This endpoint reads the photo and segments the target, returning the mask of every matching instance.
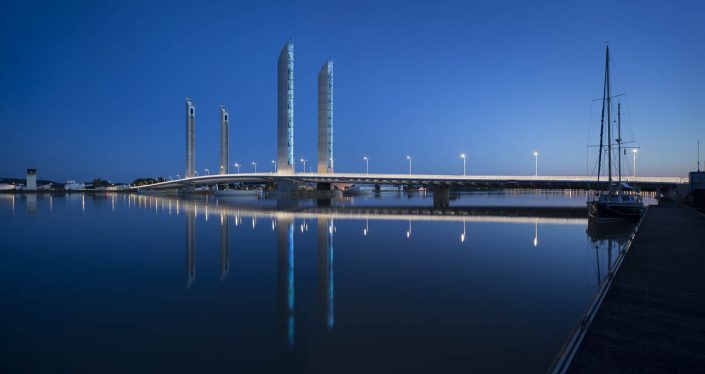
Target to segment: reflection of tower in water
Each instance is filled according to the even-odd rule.
[[[322,309],[326,317],[326,325],[329,330],[333,328],[335,323],[334,308],[334,275],[333,258],[334,254],[333,239],[334,227],[333,220],[325,218],[318,218],[317,230],[318,240],[318,256],[319,262],[318,266],[319,278],[319,285]]]
[[[221,265],[221,280],[225,278],[229,271],[229,242],[228,221],[227,217],[221,214],[220,229],[220,243]]]
[[[294,289],[294,223],[292,219],[288,218],[286,219],[279,219],[277,225],[278,267],[278,300],[280,315],[279,322],[280,328],[287,337],[288,346],[293,346],[294,342],[295,325],[294,302],[295,298]]]
[[[28,215],[28,216],[33,217],[36,215],[37,207],[37,195],[35,194],[27,194],[26,197],[26,207]]]
[[[195,278],[195,216],[187,212],[186,217],[187,230],[186,235],[187,257],[187,287],[190,287],[193,282]]]

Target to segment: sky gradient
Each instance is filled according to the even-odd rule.
[[[419,2],[209,2],[205,6],[193,2],[91,1],[45,2],[3,1],[0,5],[0,177],[22,177],[26,168],[38,168],[39,178],[56,180],[101,178],[128,183],[138,177],[183,175],[185,164],[184,97],[192,97],[196,105],[196,164],[198,171],[217,169],[219,153],[219,105],[227,104],[230,114],[230,164],[258,162],[258,171],[269,171],[276,152],[276,64],[279,51],[290,37],[295,43],[295,158],[316,159],[317,72],[329,56],[335,65],[334,150],[336,171],[364,172],[363,155],[370,157],[370,172],[407,173],[406,154],[412,154],[414,173],[462,174],[461,152],[468,153],[468,173],[484,175],[533,175],[535,150],[539,151],[539,175],[593,175],[596,152],[586,146],[597,142],[601,90],[605,42],[609,42],[614,62],[614,93],[622,93],[624,138],[641,147],[636,174],[654,176],[683,176],[696,167],[697,139],[703,141],[701,159],[705,153],[705,2],[598,1],[594,2]],[[626,173],[632,173],[631,156]]]

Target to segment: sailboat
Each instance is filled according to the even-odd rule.
[[[610,79],[610,68],[609,48],[607,45],[605,57],[605,76],[602,101],[602,107],[598,166],[597,179],[599,184],[603,154],[603,136],[605,128],[607,129],[607,153],[608,175],[608,190],[596,192],[587,202],[589,218],[599,221],[624,220],[639,220],[645,211],[641,195],[627,190],[633,190],[622,183],[621,164],[622,141],[621,136],[621,106],[618,102],[617,111],[617,128],[618,132],[616,140],[618,158],[618,179],[617,183],[613,180],[612,169],[612,156],[613,152],[611,115],[612,111],[612,101]],[[605,116],[607,124],[605,127]]]

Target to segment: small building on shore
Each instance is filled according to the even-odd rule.
[[[690,190],[689,199],[692,205],[697,208],[701,209],[705,208],[705,171],[699,171],[695,172],[689,172],[689,184]]]
[[[30,191],[35,191],[37,188],[37,177],[36,173],[37,173],[36,169],[33,169],[29,168],[31,169],[27,169],[26,180],[26,186],[25,190]]]

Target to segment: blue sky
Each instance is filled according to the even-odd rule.
[[[615,65],[615,93],[626,93],[623,99],[625,139],[634,139],[639,147],[638,175],[684,175],[695,167],[697,139],[701,139],[705,156],[705,2],[628,1],[556,2],[446,1],[267,2],[87,1],[50,2],[2,1],[0,11],[0,176],[22,176],[26,167],[38,167],[40,177],[58,180],[102,178],[125,182],[141,176],[175,176],[185,169],[184,97],[192,97],[197,105],[196,168],[215,170],[218,164],[218,106],[225,103],[231,112],[230,162],[258,162],[260,170],[268,170],[276,151],[276,59],[284,43],[291,37],[295,44],[295,157],[313,160],[316,154],[316,75],[328,56],[335,63],[335,166],[337,171],[364,171],[363,155],[369,155],[371,172],[407,172],[406,154],[412,154],[415,173],[462,173],[461,152],[467,152],[469,174],[533,174],[533,150],[539,150],[539,174],[580,175],[593,171],[595,152],[587,159],[586,145],[597,142],[600,94],[605,42],[609,42]]]

